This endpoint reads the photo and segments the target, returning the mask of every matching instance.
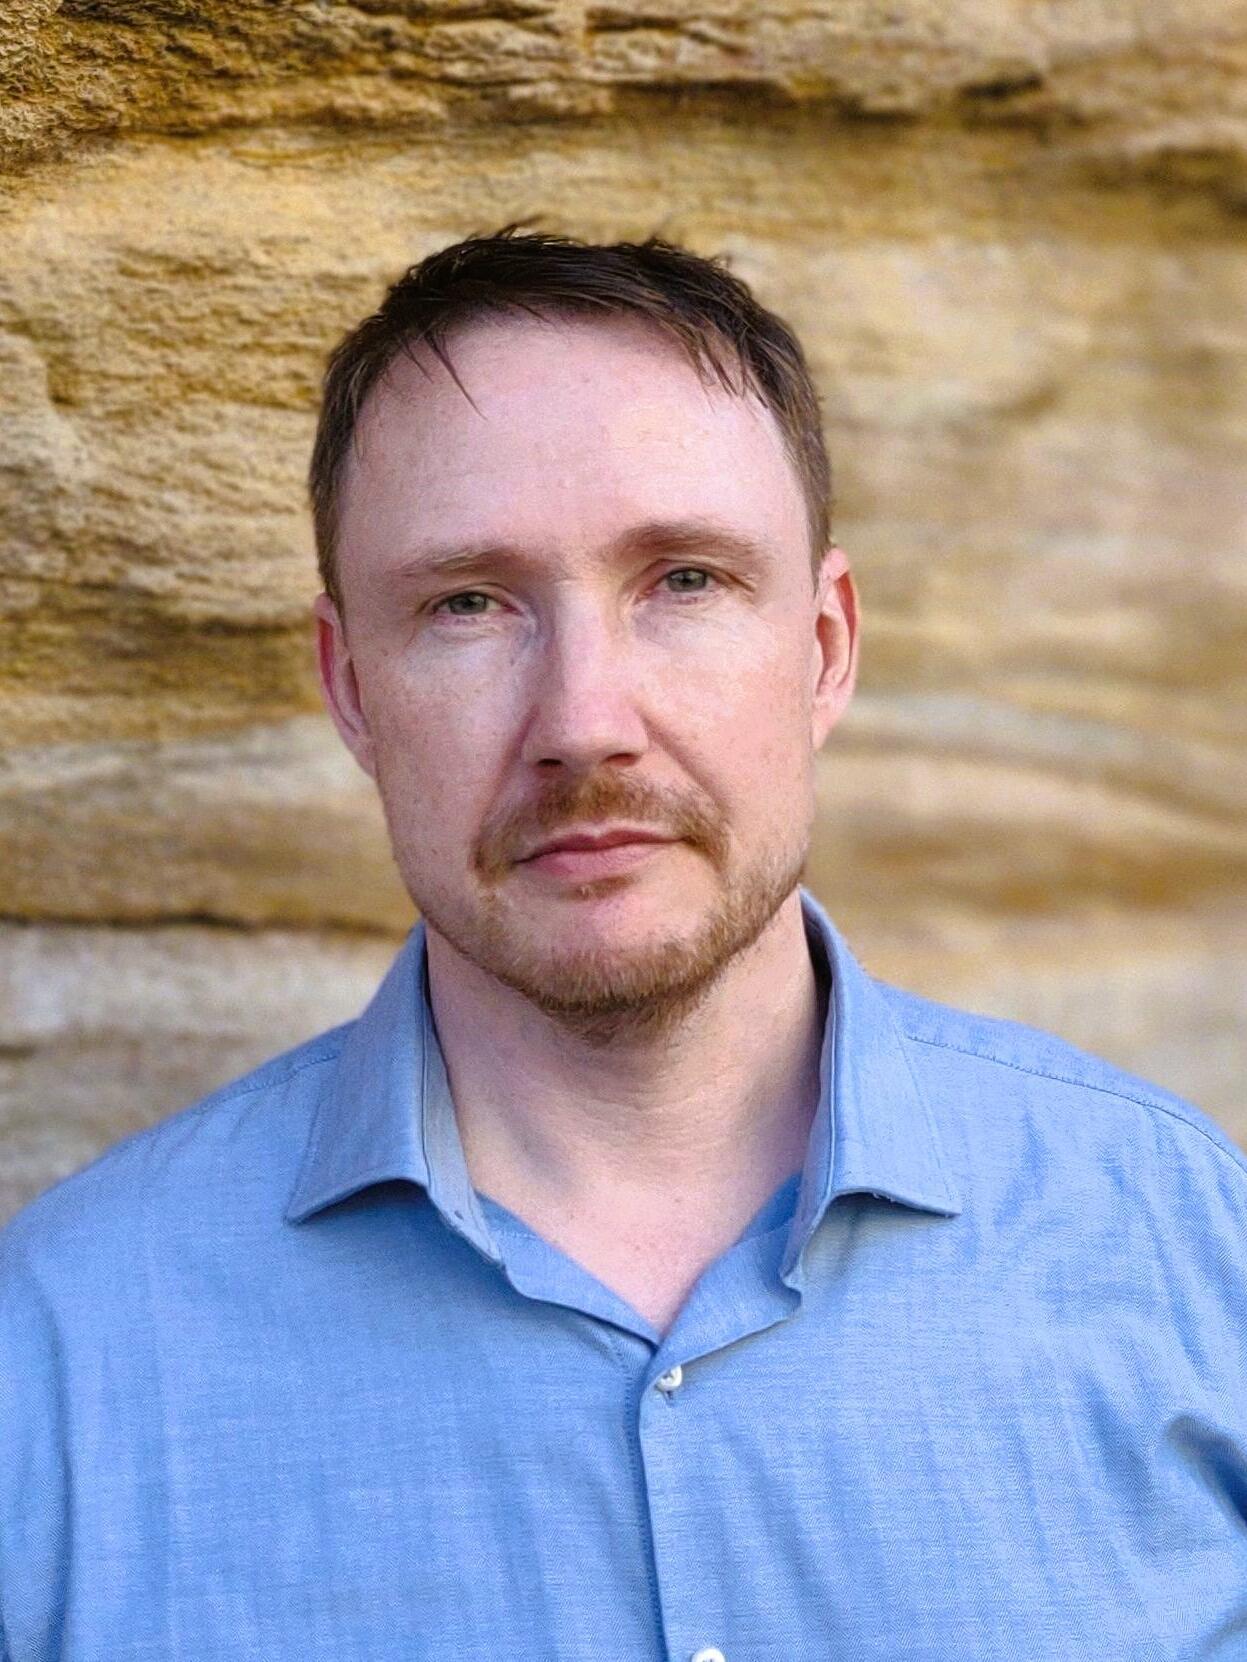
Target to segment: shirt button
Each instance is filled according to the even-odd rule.
[[[681,1366],[677,1364],[654,1380],[656,1388],[669,1396],[681,1386],[683,1379],[683,1371]],[[714,1651],[700,1651],[692,1662],[717,1662],[723,1662]]]
[[[705,1647],[697,1651],[691,1658],[691,1662],[726,1662],[723,1652],[716,1647]]]

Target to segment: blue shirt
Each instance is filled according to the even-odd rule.
[[[803,1168],[702,1278],[664,1338],[590,1275],[470,1185],[427,1001],[422,931],[414,930],[366,1013],[108,1152],[26,1208],[0,1237],[0,1612],[9,1662],[551,1662],[805,1662],[1136,1662],[1247,1658],[1247,1167],[1235,1148],[1195,1109],[1039,1033],[940,1007],[872,982],[856,964],[817,905],[804,895],[809,940],[832,980],[819,1105]]]

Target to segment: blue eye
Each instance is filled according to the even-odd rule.
[[[433,610],[445,610],[456,616],[467,616],[478,615],[486,609],[491,598],[480,591],[465,591],[448,597],[437,603]]]
[[[710,574],[699,568],[679,568],[666,574],[663,580],[677,593],[695,593],[704,591],[710,585]]]

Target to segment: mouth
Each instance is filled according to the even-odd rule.
[[[653,858],[657,853],[681,840],[646,827],[613,827],[593,831],[569,832],[544,841],[516,864],[546,875],[584,881],[621,874]]]

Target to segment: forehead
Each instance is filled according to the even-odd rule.
[[[737,396],[697,370],[679,345],[639,318],[542,319],[507,316],[476,321],[454,334],[446,346],[460,384],[428,349],[400,355],[365,404],[342,481],[341,550],[353,563],[402,558],[424,538],[523,541],[558,552],[564,544],[588,548],[614,543],[630,524],[685,517],[709,518],[778,546],[807,540],[804,498],[773,415],[754,395]]]

